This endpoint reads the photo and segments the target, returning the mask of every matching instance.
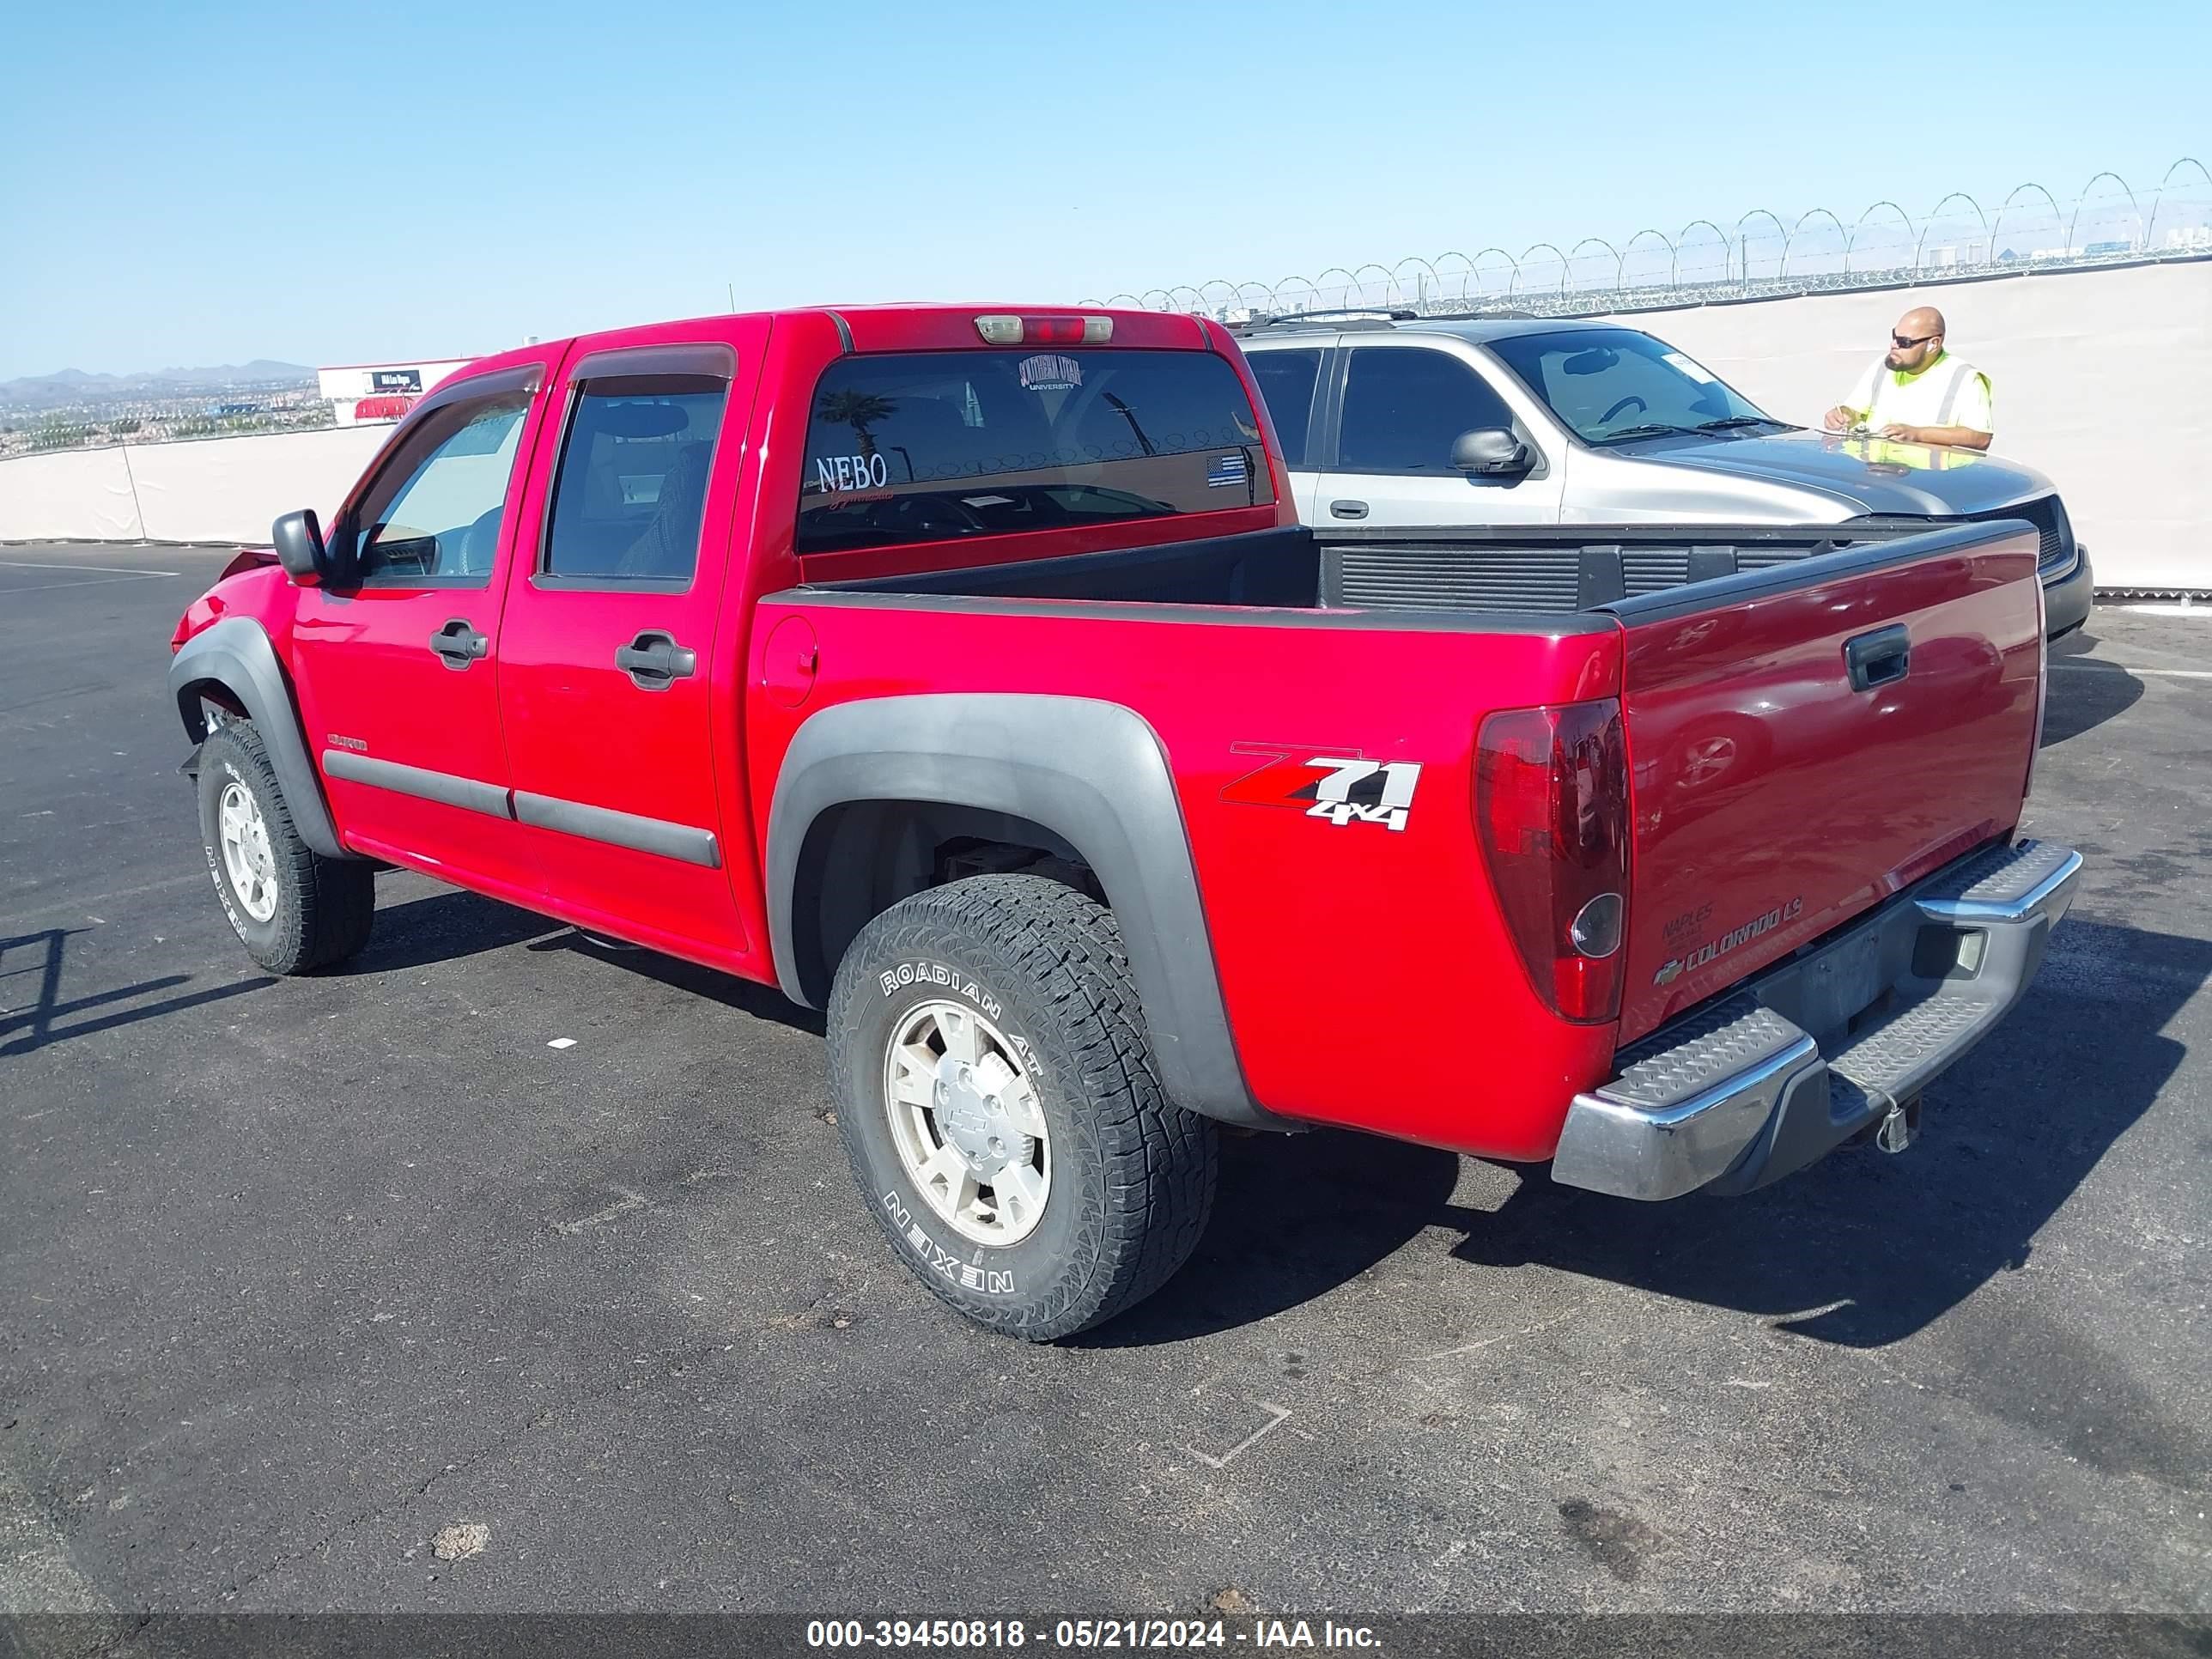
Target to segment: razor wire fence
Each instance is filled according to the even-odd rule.
[[[1225,322],[1312,312],[1387,310],[1424,315],[1589,315],[2140,263],[2212,258],[2212,171],[2193,155],[2174,161],[2154,186],[2139,191],[2115,172],[2100,171],[2063,202],[2040,182],[2023,182],[1991,206],[1963,190],[1949,192],[1917,218],[1894,200],[1877,200],[1849,222],[1823,206],[1788,217],[1756,207],[1728,223],[1696,218],[1673,234],[1650,226],[1620,240],[1590,235],[1574,242],[1536,241],[1516,256],[1500,246],[1328,270],[1271,283],[1221,278],[1084,301],[1086,305],[1203,313]]]

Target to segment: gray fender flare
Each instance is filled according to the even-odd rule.
[[[1010,694],[896,696],[837,705],[807,718],[786,753],[772,804],[765,860],[771,940],[780,984],[793,1000],[810,1004],[794,949],[794,914],[801,854],[822,813],[848,802],[909,801],[974,807],[1013,814],[1040,824],[1078,849],[1100,881],[1119,922],[1162,1080],[1176,1103],[1218,1120],[1255,1127],[1291,1127],[1253,1100],[1236,1053],[1183,822],[1165,754],[1151,726],[1127,707],[1085,698]]]
[[[345,859],[358,857],[340,845],[319,781],[310,760],[287,678],[268,635],[257,621],[230,616],[189,639],[173,658],[167,681],[188,735],[196,743],[205,740],[207,725],[198,688],[212,682],[223,687],[242,707],[253,723],[283,793],[285,805],[302,840],[319,856]]]

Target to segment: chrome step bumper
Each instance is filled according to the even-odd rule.
[[[1905,1105],[1990,1030],[2027,991],[2052,929],[2069,908],[2083,864],[2078,852],[2051,843],[2026,842],[1968,855],[1851,924],[1817,951],[1769,970],[1730,996],[1669,1024],[1620,1054],[1616,1077],[1571,1103],[1551,1170],[1565,1184],[1641,1200],[1665,1200],[1695,1191],[1746,1192],[1804,1166]],[[1893,964],[1875,1003],[1843,1019],[1819,999],[1824,959],[1849,957]]]

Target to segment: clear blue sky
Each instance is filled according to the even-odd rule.
[[[1996,199],[2025,178],[2069,197],[2100,167],[2148,186],[2180,155],[2212,155],[2212,5],[2128,3],[1644,3],[1401,5],[1402,26],[1352,20],[1370,9],[1298,4],[1081,5],[607,3],[156,6],[125,2],[12,8],[0,72],[0,379],[69,367],[115,372],[270,356],[312,363],[468,354],[598,326],[723,309],[729,283],[740,307],[902,298],[1075,300],[1213,276],[1265,279],[1401,257],[1735,219],[1748,208],[1859,210],[1885,197],[1922,214],[1954,187]],[[1890,115],[1931,79],[1924,123]]]

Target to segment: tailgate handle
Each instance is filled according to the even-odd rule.
[[[1898,624],[1848,639],[1844,648],[1853,690],[1867,690],[1902,680],[1909,672],[1910,639],[1906,625]]]

